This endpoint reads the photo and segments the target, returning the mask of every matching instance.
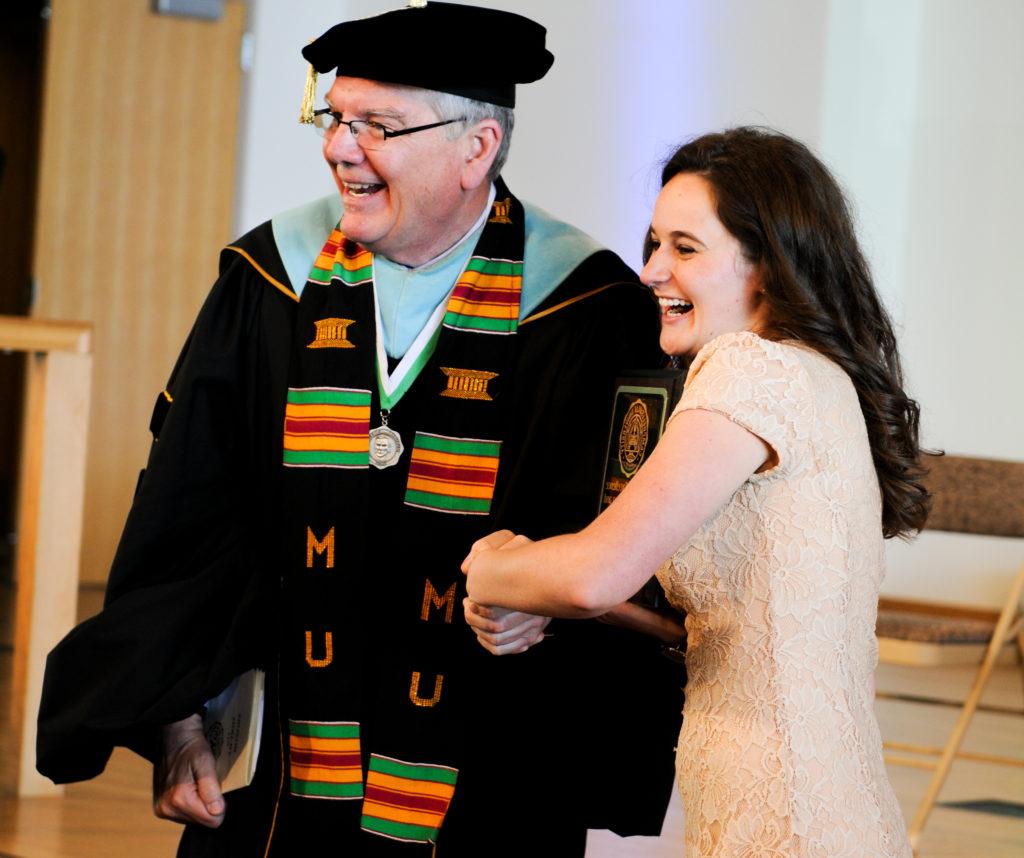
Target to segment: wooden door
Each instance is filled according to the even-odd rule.
[[[33,316],[93,322],[95,355],[88,448],[82,567],[82,582],[104,582],[150,441],[147,430],[150,412],[199,307],[214,278],[219,248],[231,240],[238,107],[241,79],[239,58],[245,17],[242,0],[227,0],[223,20],[213,22],[156,15],[149,0],[53,0],[46,48],[38,205],[34,246],[34,276],[39,286]]]

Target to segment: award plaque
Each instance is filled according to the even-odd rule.
[[[601,494],[598,512],[602,512],[618,495],[648,457],[661,436],[668,418],[682,393],[683,374],[675,370],[652,370],[644,373],[637,372],[617,378]]]
[[[616,498],[650,455],[661,436],[669,416],[682,394],[684,375],[680,370],[650,370],[632,372],[617,379],[598,513],[603,512]],[[658,581],[653,577],[630,601],[654,611],[678,613],[669,605]]]

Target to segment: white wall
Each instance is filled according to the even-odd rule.
[[[1024,429],[1020,421],[1024,387],[1019,375],[1024,368],[1024,340],[1018,330],[1024,315],[1024,275],[1017,257],[1024,225],[1021,203],[1024,192],[1024,99],[1020,93],[1024,78],[1024,5],[1017,0],[992,0],[973,7],[966,17],[963,4],[933,1],[925,4],[912,164],[906,186],[912,224],[907,233],[904,261],[905,340],[915,387],[924,405],[929,441],[957,452],[980,452],[1006,458],[1024,458]]]
[[[658,164],[686,137],[711,128],[740,123],[772,124],[816,143],[820,124],[822,74],[827,7],[818,0],[640,0],[632,4],[601,0],[478,0],[478,5],[510,10],[536,19],[546,26],[555,64],[543,81],[518,88],[514,144],[504,176],[515,193],[582,227],[635,265],[657,188]],[[277,212],[333,190],[313,131],[296,123],[306,71],[299,49],[338,20],[375,14],[402,6],[401,0],[251,0],[250,22],[254,38],[254,61],[242,107],[239,192],[235,223],[241,232]],[[784,52],[762,35],[781,18],[792,22]],[[480,45],[480,62],[501,62],[501,46]],[[722,62],[736,54],[744,63]],[[771,68],[771,75],[750,71]],[[321,79],[321,93],[330,81]]]
[[[245,78],[240,109],[238,181],[235,214],[236,233],[243,233],[276,213],[330,192],[333,186],[320,155],[320,141],[313,130],[298,123],[307,66],[300,53],[303,46],[334,24],[347,17],[351,3],[327,0],[250,0],[248,28],[252,44],[251,68]]]
[[[556,64],[544,81],[520,88],[515,137],[506,179],[516,193],[577,224],[637,265],[640,241],[657,188],[657,163],[675,143],[694,133],[738,123],[768,124],[806,140],[822,154],[852,195],[880,289],[900,326],[909,387],[922,403],[925,442],[961,454],[1024,459],[1024,384],[1024,340],[1015,330],[1024,315],[1024,291],[1014,254],[1024,227],[1020,204],[1024,183],[1020,141],[1024,138],[1024,53],[1018,46],[1024,27],[1024,4],[1016,0],[977,0],[969,6],[950,0],[636,0],[628,5],[616,0],[478,0],[533,17],[546,25]],[[243,105],[240,174],[236,222],[241,232],[281,210],[332,190],[314,133],[295,123],[306,70],[298,49],[336,21],[396,8],[402,0],[252,0],[251,17],[255,54]],[[915,546],[891,545],[888,593],[995,603],[1019,551],[1010,540],[982,540],[926,533]],[[982,572],[970,578],[954,570],[963,556],[981,555]],[[480,63],[501,62],[501,45],[480,44]]]

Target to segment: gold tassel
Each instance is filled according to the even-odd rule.
[[[304,93],[301,106],[299,120],[300,124],[313,124],[313,115],[316,93],[317,73],[313,66],[308,64]]]

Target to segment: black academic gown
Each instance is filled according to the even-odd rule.
[[[264,855],[292,855],[313,846],[290,820],[277,697],[280,574],[277,561],[284,396],[297,307],[267,223],[222,253],[221,272],[152,415],[154,442],[111,572],[104,612],[71,632],[49,657],[39,726],[38,769],[60,783],[100,774],[114,745],[125,745],[153,758],[155,728],[193,713],[243,671],[257,665],[268,670],[266,719],[257,775],[252,787],[229,793],[226,820],[217,832],[188,826],[180,855]],[[671,791],[674,746],[681,710],[681,670],[662,656],[656,641],[593,621],[555,621],[550,638],[521,656],[494,658],[475,646],[467,626],[467,670],[475,671],[474,692],[461,701],[476,760],[464,767],[438,843],[438,856],[479,854],[481,832],[489,833],[487,854],[501,854],[535,830],[611,828],[622,834],[657,834]],[[616,373],[660,363],[654,303],[616,255],[604,250],[589,257],[520,325],[516,381],[488,531],[505,527],[538,538],[581,528],[595,514]],[[359,854],[429,854],[429,849],[374,838]],[[399,426],[401,407],[416,408],[426,382],[421,377],[392,413]],[[386,628],[389,606],[368,603]]]

